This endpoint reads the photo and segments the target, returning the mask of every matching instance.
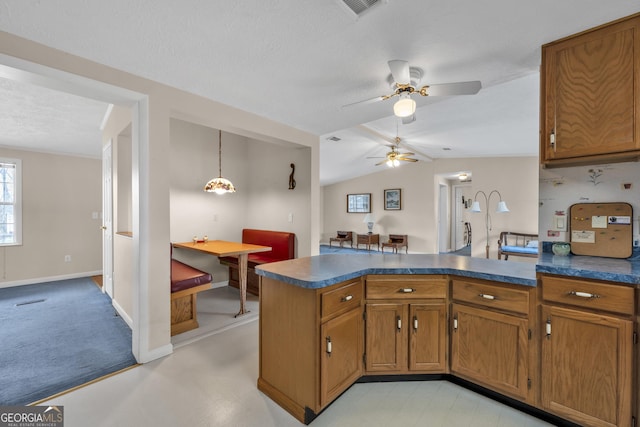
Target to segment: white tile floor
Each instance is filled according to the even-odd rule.
[[[258,322],[254,319],[231,329],[227,328],[201,339],[191,338],[189,342],[175,349],[173,354],[40,404],[64,405],[65,427],[108,426],[136,427],[261,426],[285,427],[303,425],[256,389],[258,370]],[[506,426],[530,427],[550,425],[535,418],[445,381],[424,382],[372,383],[354,385],[315,420],[311,426],[386,426]]]

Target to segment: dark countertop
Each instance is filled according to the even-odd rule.
[[[634,256],[627,259],[621,259],[598,257],[568,255],[570,256],[558,256],[548,253],[544,253],[539,257],[536,269],[537,272],[582,278],[587,278],[629,284],[640,284],[640,258]]]
[[[386,254],[359,254],[355,255],[327,254],[261,265],[255,269],[257,274],[306,288],[321,288],[368,274],[454,274],[460,276],[485,279],[502,282],[520,284],[528,286],[536,286],[535,265],[531,263],[491,260],[454,255]]]
[[[495,260],[454,255],[388,254],[360,254],[356,255],[330,254],[307,257],[267,264],[256,267],[257,274],[302,287],[312,289],[323,288],[347,280],[370,274],[447,274],[536,287],[536,272],[583,278],[588,278],[630,284],[640,284],[640,257],[621,259],[570,255],[565,257],[544,253],[539,258],[537,264],[526,262]]]

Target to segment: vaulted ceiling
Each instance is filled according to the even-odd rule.
[[[383,156],[391,139],[398,135],[422,161],[448,157],[518,156],[538,155],[538,78],[540,45],[639,11],[637,3],[625,0],[548,0],[526,1],[500,0],[383,0],[358,17],[340,0],[249,0],[234,2],[186,0],[114,0],[102,2],[82,0],[1,0],[0,5],[0,30],[200,95],[318,135],[321,147],[321,184],[328,184],[379,170],[375,156]],[[99,140],[88,149],[107,108],[104,104],[0,78],[0,146],[45,145],[39,149],[100,156]],[[393,115],[393,100],[341,108],[345,105],[389,93],[387,60],[402,59],[423,70],[422,84],[480,80],[483,87],[477,95],[449,97],[417,97],[416,121],[403,126]]]

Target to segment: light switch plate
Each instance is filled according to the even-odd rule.
[[[567,217],[564,215],[554,215],[552,228],[553,230],[562,231],[566,231],[567,227]]]

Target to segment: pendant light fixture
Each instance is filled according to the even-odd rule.
[[[209,192],[214,192],[218,194],[230,193],[234,193],[236,190],[232,183],[227,179],[222,177],[221,170],[221,130],[219,130],[219,176],[209,181],[204,187],[204,191]]]

